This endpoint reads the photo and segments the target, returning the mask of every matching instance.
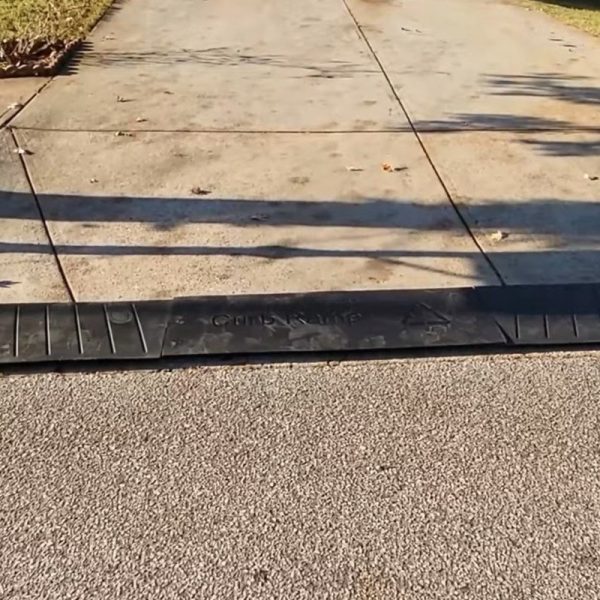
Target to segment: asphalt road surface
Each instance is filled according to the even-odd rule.
[[[600,597],[600,438],[599,432],[600,364],[597,353],[580,353],[393,360],[385,362],[187,368],[157,371],[5,375],[0,380],[0,593],[2,599],[299,599],[469,599],[586,600]]]

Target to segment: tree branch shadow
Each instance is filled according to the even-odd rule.
[[[558,117],[507,113],[452,113],[441,119],[416,121],[414,125],[418,131],[428,133],[485,132],[511,133],[516,134],[515,141],[529,146],[541,155],[573,157],[578,156],[600,156],[600,87],[593,84],[598,80],[591,77],[574,76],[555,73],[536,73],[524,75],[496,74],[487,74],[483,76],[483,84],[487,89],[487,93],[496,96],[550,99],[566,104],[589,108],[598,106],[598,119],[587,124],[575,123]],[[518,136],[523,133],[532,134],[544,134],[544,137]],[[554,134],[556,138],[551,138],[548,134]]]

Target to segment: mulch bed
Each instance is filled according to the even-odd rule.
[[[41,39],[31,40],[9,39],[0,41],[0,78],[40,76],[51,76],[56,74],[64,63],[81,44],[80,40],[67,42],[61,41],[53,41]]]

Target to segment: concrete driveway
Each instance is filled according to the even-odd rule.
[[[492,284],[600,281],[600,179],[600,86],[600,42],[537,13],[497,0],[416,0],[371,2],[365,0],[249,1],[127,0],[96,29],[81,57],[9,121],[10,131],[2,131],[1,212],[3,227],[1,266],[9,283],[0,288],[0,301],[145,299],[190,295],[435,287]],[[41,218],[34,237],[22,213],[20,206],[36,207]]]

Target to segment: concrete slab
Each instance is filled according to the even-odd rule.
[[[507,283],[555,283],[600,281],[599,254],[600,230],[596,204],[600,194],[600,186],[584,176],[600,173],[600,42],[533,11],[494,0],[447,0],[442,11],[438,0],[415,0],[374,2],[347,1],[422,137],[430,155],[473,231]]]
[[[435,163],[476,237],[507,283],[516,284],[600,282],[600,179],[594,180],[600,173],[600,148],[598,135],[551,133],[538,134],[474,133],[454,133],[424,134],[424,140]]]
[[[500,130],[560,128],[565,129],[598,128],[600,121],[600,44],[598,40],[534,11],[495,0],[388,0],[377,2],[362,0],[348,0],[348,4],[359,22],[419,130],[455,129]]]
[[[376,64],[358,33],[342,2],[314,0],[299,3],[291,0],[269,3],[258,0],[239,2],[202,2],[186,0],[165,4],[164,0],[128,1],[94,31],[80,60],[69,75],[58,77],[44,94],[44,101],[35,105],[16,121],[19,126],[66,129],[97,130],[145,129],[150,130],[212,129],[223,130],[355,130],[406,127],[406,122]],[[127,101],[117,103],[117,96]]]
[[[19,110],[14,105],[20,104],[24,104],[32,98],[47,82],[47,78],[19,78],[17,79],[8,79],[2,80],[0,87],[0,128]]]
[[[411,134],[143,134],[120,138],[112,134],[17,132],[20,139],[34,154],[26,158],[58,252],[78,300],[143,299],[190,295],[439,287],[498,282],[455,214],[422,151]],[[399,170],[388,173],[381,168],[385,160]],[[66,164],[70,169],[68,179],[64,176]]]
[[[50,247],[35,201],[29,191],[27,182],[18,157],[13,153],[14,143],[7,131],[0,131],[0,303],[67,301],[69,297]],[[27,248],[36,250],[30,253]]]

